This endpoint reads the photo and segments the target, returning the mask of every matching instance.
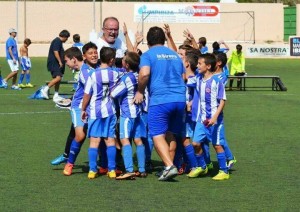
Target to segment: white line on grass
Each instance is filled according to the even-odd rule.
[[[39,111],[31,112],[18,112],[4,113],[0,113],[0,115],[21,115],[36,114],[47,114],[56,113],[60,113],[69,112],[69,110],[62,110],[58,111],[47,111],[37,112]]]
[[[274,94],[276,93],[272,94],[259,94],[255,93],[254,95],[269,96],[279,96],[277,95],[284,96],[293,96],[296,94],[286,94],[288,93],[282,94]],[[230,96],[230,95],[234,96],[243,95],[253,95],[250,93],[251,94],[247,93],[249,94],[245,93],[233,93],[235,94],[226,92],[226,95]]]

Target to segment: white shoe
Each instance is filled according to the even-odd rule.
[[[53,98],[53,102],[58,103],[60,101],[66,99],[58,95],[54,95]]]
[[[41,91],[41,93],[44,99],[49,99],[48,92],[45,91],[45,88],[42,88]]]

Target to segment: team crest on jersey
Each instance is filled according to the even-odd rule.
[[[206,93],[211,93],[211,89],[209,88],[207,88],[205,89]]]

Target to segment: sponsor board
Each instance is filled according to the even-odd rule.
[[[251,46],[253,47],[248,47],[246,50],[246,56],[249,57],[285,57],[290,56],[290,50],[288,46]]]
[[[290,55],[293,56],[300,56],[300,37],[290,37],[289,42],[290,40]]]
[[[198,4],[142,4],[134,4],[134,22],[160,23],[220,23],[220,5]]]

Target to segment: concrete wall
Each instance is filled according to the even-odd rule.
[[[72,35],[76,33],[80,34],[83,42],[89,41],[89,34],[94,27],[93,10],[93,2],[26,2],[26,8],[23,0],[18,5],[18,41],[20,46],[25,37],[29,37],[33,43],[30,47],[30,56],[46,56],[48,52],[49,44],[59,33],[63,29],[68,29]],[[249,11],[255,11],[255,39],[256,43],[264,43],[267,41],[282,42],[283,38],[283,4],[220,4],[221,16],[221,24],[171,24],[171,28],[174,39],[179,45],[184,39],[182,35],[183,30],[187,28],[197,37],[206,36],[210,43],[216,40],[232,41],[237,40],[242,41],[250,36],[252,32],[252,18],[245,13],[228,13],[226,12]],[[97,2],[95,5],[96,16],[95,27],[96,32],[101,32],[101,23],[104,18],[108,16],[114,16],[118,18],[121,24],[120,29],[124,21],[127,25],[128,29],[134,33],[137,29],[141,30],[141,24],[134,22],[134,2],[102,2],[104,3]],[[5,56],[5,42],[8,37],[8,30],[11,26],[16,28],[16,1],[7,2],[0,2],[0,56]],[[149,28],[154,25],[162,26],[162,24],[144,24],[144,36]],[[65,46],[67,49],[72,43],[72,39],[69,39]],[[146,43],[141,46],[142,51],[147,49]],[[296,28],[299,35],[300,27]],[[196,5],[191,3],[183,5]],[[298,11],[298,18],[300,14]]]

